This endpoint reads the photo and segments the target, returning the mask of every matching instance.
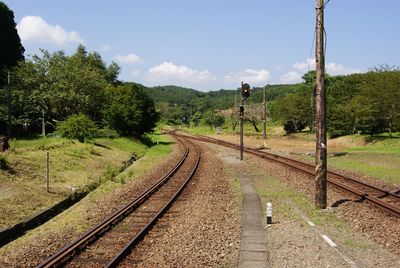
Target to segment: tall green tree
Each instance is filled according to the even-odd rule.
[[[11,69],[12,67],[17,65],[18,61],[25,59],[23,55],[25,50],[21,43],[21,41],[16,29],[16,24],[14,20],[14,13],[8,7],[4,2],[0,1],[0,65],[0,89],[6,84],[7,71]]]
[[[276,100],[272,105],[272,114],[274,118],[282,122],[287,133],[293,132],[297,132],[303,130],[307,126],[311,126],[312,122],[311,120],[312,116],[311,115],[313,111],[311,104],[310,99],[312,95],[312,88],[305,84],[299,84],[296,92]]]
[[[225,117],[221,114],[215,111],[209,111],[205,113],[204,117],[204,121],[206,125],[210,126],[211,130],[214,127],[219,127],[225,124]]]
[[[132,135],[139,136],[147,132],[151,132],[154,128],[159,118],[159,114],[156,112],[154,102],[146,93],[144,87],[138,84],[125,84],[113,88],[109,88],[109,94],[108,98],[111,100],[109,105],[104,111],[105,121],[109,127],[116,130],[123,135]]]
[[[83,46],[79,46],[76,52],[72,55],[68,56],[62,51],[51,53],[42,49],[42,55],[35,55],[30,59],[24,62],[21,62],[14,72],[13,99],[13,118],[14,124],[21,126],[21,124],[30,124],[31,128],[35,129],[39,122],[39,119],[42,115],[42,110],[44,111],[46,120],[51,128],[55,127],[57,121],[63,121],[69,116],[82,113],[88,116],[93,120],[100,122],[103,118],[102,113],[107,101],[106,96],[106,88],[116,81],[116,75],[108,83],[107,78],[107,67],[98,54],[92,53],[88,54]]]
[[[361,84],[360,89],[361,96],[359,98],[359,106],[364,108],[359,111],[359,117],[363,119],[362,131],[372,134],[383,132],[388,132],[391,138],[393,132],[400,129],[400,71],[383,71],[378,71],[368,72],[365,76],[365,81]]]

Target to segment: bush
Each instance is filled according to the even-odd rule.
[[[100,129],[98,132],[99,136],[102,137],[108,138],[110,139],[114,139],[119,137],[120,136],[116,130],[112,129],[105,127],[107,128]]]
[[[293,133],[302,131],[307,125],[306,123],[300,122],[287,121],[284,125],[284,129],[286,132],[287,133]]]
[[[7,162],[6,157],[0,154],[0,169],[2,170],[6,170],[8,169],[8,165]]]
[[[64,137],[72,139],[77,139],[82,143],[86,140],[91,140],[98,134],[98,130],[94,122],[87,116],[83,114],[73,115],[67,118],[67,120],[57,123],[56,133]]]

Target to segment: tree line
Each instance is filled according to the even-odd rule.
[[[387,132],[391,137],[393,132],[400,131],[400,69],[384,65],[372,68],[368,72],[361,74],[355,74],[343,76],[326,77],[327,95],[327,129],[330,136],[334,137],[358,133],[372,135]],[[312,129],[314,124],[315,106],[313,103],[314,98],[315,78],[315,72],[311,71],[302,78],[306,81],[298,85],[298,89],[293,93],[287,96],[280,98],[271,104],[272,114],[283,123],[287,132],[293,132],[300,131],[307,127]]]
[[[158,119],[158,115],[153,101],[147,94],[143,85],[131,83],[123,83],[117,80],[120,68],[115,62],[107,66],[97,52],[87,52],[84,46],[79,45],[75,53],[68,56],[62,51],[51,53],[45,50],[41,50],[42,55],[35,55],[31,58],[20,62],[11,69],[11,124],[13,133],[40,133],[43,115],[46,123],[46,130],[50,132],[54,131],[59,123],[66,120],[71,116],[84,115],[95,123],[97,127],[115,130],[121,135],[140,135],[153,129]],[[8,123],[8,88],[2,88],[0,95],[0,125],[3,133]]]
[[[41,50],[41,54],[25,59],[24,50],[17,32],[13,12],[4,3],[0,2],[0,130],[0,134],[11,136],[22,135],[34,135],[41,132],[42,122],[45,122],[47,133],[57,130],[59,134],[75,137],[82,141],[88,137],[103,133],[140,136],[145,133],[153,130],[159,118],[159,114],[155,110],[154,101],[148,96],[144,86],[133,83],[123,83],[117,79],[121,68],[114,62],[107,65],[98,52],[88,52],[83,45],[79,45],[73,55],[67,55],[62,51],[50,52],[46,50]]]
[[[373,135],[386,132],[390,135],[400,130],[400,69],[385,65],[371,68],[367,73],[338,76],[326,76],[327,98],[327,128],[330,136],[334,137],[358,133]],[[235,90],[228,90],[222,89],[218,91],[204,92],[173,86],[148,88],[149,95],[155,99],[157,108],[165,121],[171,124],[191,124],[196,126],[201,122],[207,125],[216,127],[228,122],[234,131],[238,122],[238,107],[241,98],[239,89]],[[267,120],[282,124],[287,133],[297,132],[307,129],[313,131],[315,123],[315,71],[311,71],[303,75],[304,82],[291,85],[266,85],[267,115]],[[251,124],[258,133],[262,117],[262,98],[264,88],[252,88],[250,98],[246,101],[245,120]]]
[[[60,125],[59,130],[73,129],[84,124],[88,129],[101,128],[104,133],[117,133],[121,135],[141,135],[152,130],[160,117],[168,124],[190,124],[196,126],[201,123],[214,127],[229,123],[234,131],[237,124],[238,106],[241,98],[239,89],[233,90],[222,89],[217,91],[204,92],[175,86],[162,86],[149,88],[136,83],[125,83],[118,80],[120,68],[116,63],[106,64],[98,52],[89,52],[80,44],[73,55],[66,55],[63,51],[49,52],[41,49],[41,54],[25,59],[24,50],[15,27],[14,14],[4,3],[0,1],[0,35],[2,36],[0,44],[0,134],[27,135],[40,133],[42,120],[46,121],[46,130],[52,132]],[[344,76],[326,76],[327,96],[327,129],[331,137],[358,133],[373,135],[384,132],[392,133],[400,130],[400,69],[383,65],[362,74],[355,74]],[[315,71],[310,71],[303,76],[304,82],[292,85],[266,85],[266,95],[268,111],[268,120],[281,123],[287,133],[301,131],[307,128],[313,131],[315,118]],[[250,97],[246,102],[245,120],[253,125],[256,131],[261,120],[263,88],[252,88]],[[11,78],[11,89],[7,88],[9,73]]]

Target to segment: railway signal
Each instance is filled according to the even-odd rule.
[[[244,136],[243,129],[244,111],[244,102],[250,95],[250,85],[246,83],[241,82],[241,89],[242,99],[239,112],[240,124],[240,146],[239,144],[240,152],[240,160],[243,160],[243,134]]]

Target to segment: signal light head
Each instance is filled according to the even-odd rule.
[[[245,99],[249,97],[250,95],[250,85],[246,83],[243,83],[242,81],[241,89],[242,97]]]

